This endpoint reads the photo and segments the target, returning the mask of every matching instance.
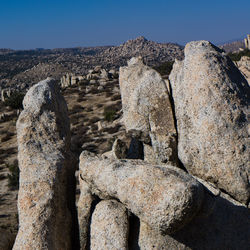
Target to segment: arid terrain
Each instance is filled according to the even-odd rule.
[[[112,79],[105,84],[100,91],[99,82],[93,84],[82,84],[70,87],[62,91],[68,105],[69,113],[71,124],[71,130],[72,150],[75,154],[77,159],[81,151],[85,149],[97,153],[102,153],[110,150],[115,139],[126,132],[119,121],[121,114],[121,103],[119,89],[118,79]],[[5,106],[1,105],[1,113],[6,114],[6,118],[0,121],[0,188],[0,227],[6,229],[15,234],[17,231],[17,209],[16,205],[17,195],[17,189],[14,187],[9,187],[8,182],[9,166],[16,164],[17,157],[16,124],[17,116],[17,111]],[[90,88],[90,92],[86,93],[86,85]]]
[[[26,92],[28,88],[39,81],[48,77],[52,77],[59,81],[61,77],[67,73],[71,73],[81,75],[85,75],[93,68],[98,65],[108,71],[112,69],[117,71],[119,67],[125,65],[127,60],[134,56],[142,56],[146,64],[152,66],[158,66],[168,62],[172,62],[175,58],[179,59],[183,59],[183,47],[175,44],[159,44],[154,42],[148,41],[144,37],[140,37],[134,40],[130,40],[119,46],[111,46],[87,48],[62,49],[46,50],[17,51],[9,50],[0,50],[0,90],[10,88],[21,91]],[[126,134],[125,129],[121,122],[122,111],[118,75],[114,75],[108,79],[103,80],[99,79],[80,80],[77,84],[62,89],[62,93],[67,103],[68,107],[71,126],[71,149],[77,160],[82,150],[87,150],[96,153],[103,153],[111,150],[112,144],[116,138],[121,138]],[[21,109],[17,108],[12,108],[0,101],[0,228],[11,233],[13,238],[17,232],[18,218],[16,201],[18,189],[16,181],[17,169],[17,153],[16,122]],[[239,68],[241,66],[246,76],[249,72],[245,65],[239,63]],[[162,75],[169,75],[163,69]],[[228,49],[229,53],[235,49]]]

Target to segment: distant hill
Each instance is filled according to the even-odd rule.
[[[227,53],[239,51],[240,48],[244,49],[245,48],[244,41],[245,40],[237,40],[239,41],[235,41],[223,44],[219,46],[221,48],[227,52]]]
[[[176,58],[181,60],[183,57],[183,49],[184,47],[177,44],[169,43],[158,43],[151,41],[149,41],[144,37],[141,36],[135,39],[129,40],[121,45],[110,48],[101,53],[103,57],[111,65],[125,65],[128,59],[134,56],[143,56],[145,63],[152,66],[160,63],[168,61],[172,61]]]
[[[8,49],[0,49],[0,55],[8,54],[9,53],[13,51],[14,50]]]
[[[141,56],[145,59],[145,63],[151,66],[156,66],[164,62],[172,61],[176,58],[180,59],[183,58],[183,46],[171,43],[158,43],[150,41],[143,37],[138,37],[137,39],[130,40],[119,46],[110,46],[86,47],[69,48],[47,49],[21,50],[16,50],[0,49],[0,89],[13,86],[17,87],[21,86],[30,86],[47,76],[52,76],[59,78],[65,73],[70,72],[80,75],[86,74],[88,70],[93,68],[98,65],[102,66],[104,68],[109,69],[113,68],[117,69],[126,64],[127,60],[134,56]]]

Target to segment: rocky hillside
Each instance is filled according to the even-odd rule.
[[[182,52],[183,47],[176,44],[168,43],[163,44],[154,42],[152,41],[148,41],[146,38],[141,36],[133,40],[129,40],[125,43],[119,46],[110,48],[104,51],[102,54],[108,64],[113,65],[118,65],[122,66],[126,64],[127,60],[135,56],[142,56],[146,64],[151,66],[159,64],[163,62],[170,61],[174,61],[175,58],[179,59],[183,59],[183,50]]]
[[[87,150],[96,153],[103,153],[110,150],[115,139],[124,135],[126,131],[120,121],[121,113],[121,100],[118,79],[109,78],[111,79],[88,80],[84,80],[72,86],[62,89],[62,93],[67,103],[71,127],[71,151],[77,160],[82,150]],[[18,174],[17,153],[16,123],[19,113],[18,109],[6,106],[0,102],[0,235],[5,236],[7,242],[12,242],[17,232],[18,219],[17,210]],[[2,250],[1,245],[2,238],[0,236],[0,249]],[[77,191],[79,196],[79,188]],[[99,75],[96,72],[95,76]]]
[[[161,62],[172,61],[176,58],[180,59],[183,55],[183,49],[180,45],[170,43],[162,44],[146,40],[145,38],[141,37],[131,40],[119,46],[109,46],[82,48],[42,50],[44,49],[23,51],[1,50],[0,55],[0,88],[16,87],[20,84],[26,84],[28,87],[45,78],[43,72],[46,71],[48,76],[52,76],[58,79],[65,73],[70,72],[74,74],[81,75],[85,74],[95,66],[99,65],[108,70],[112,68],[118,69],[120,66],[124,65],[128,59],[134,56],[143,56],[148,65],[159,65]]]

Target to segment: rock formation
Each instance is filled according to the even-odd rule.
[[[244,39],[245,47],[245,48],[250,50],[250,33],[249,35],[248,33],[247,38]]]
[[[92,216],[91,229],[91,249],[95,250],[101,249],[105,249],[124,250],[128,249],[129,222],[128,221],[128,212],[126,208],[122,204],[115,200],[105,200],[98,203]]]
[[[12,92],[10,88],[6,88],[8,89],[2,89],[1,92],[1,99],[0,99],[3,103],[6,99],[7,98],[9,98],[10,97]]]
[[[87,182],[92,193],[103,199],[117,199],[142,220],[149,224],[153,228],[158,231],[164,233],[171,233],[177,230],[191,220],[200,208],[203,198],[203,190],[197,181],[183,171],[168,165],[164,167],[156,166],[151,165],[139,160],[112,160],[95,157],[91,158],[83,152],[80,157],[80,177]]]
[[[19,231],[13,249],[71,249],[71,234],[73,217],[71,213],[72,200],[74,196],[70,180],[74,174],[74,170],[70,152],[70,129],[69,120],[67,114],[67,105],[60,93],[59,88],[53,79],[49,78],[33,86],[26,95],[23,102],[24,109],[21,113],[17,122],[18,152],[18,157],[20,172],[20,185],[18,197],[19,225]]]
[[[152,147],[158,163],[162,162],[165,163],[171,161],[176,163],[177,153],[176,149],[177,145],[176,138],[177,136],[171,104],[165,81],[161,77],[159,73],[144,64],[141,58],[132,58],[128,63],[128,67],[120,67],[119,80],[122,100],[123,114],[124,114],[123,119],[127,131],[134,130],[145,132],[150,135]]]
[[[240,60],[235,62],[236,65],[244,76],[248,82],[249,86],[250,84],[250,57],[246,56],[242,56]]]
[[[88,241],[89,231],[89,223],[92,211],[91,209],[93,204],[94,204],[95,199],[90,190],[88,184],[84,181],[82,180],[81,176],[79,176],[80,188],[81,191],[77,206],[78,208],[78,215],[79,235],[80,245],[81,249],[86,249],[89,243]]]
[[[64,88],[75,85],[80,81],[84,79],[86,77],[82,76],[77,76],[71,73],[72,74],[68,73],[66,75],[62,76],[61,81],[60,79],[61,87]]]
[[[79,168],[80,196],[78,202],[78,220],[79,232],[80,249],[240,249],[249,250],[250,226],[249,205],[249,142],[248,138],[249,128],[248,120],[249,110],[249,86],[245,78],[225,54],[206,40],[186,44],[184,61],[176,61],[168,81],[164,81],[159,74],[144,64],[141,58],[132,58],[126,67],[120,68],[120,82],[123,112],[123,120],[128,133],[126,138],[115,140],[112,151],[99,155],[85,151],[81,153]],[[24,110],[21,114],[17,123],[19,150],[19,160],[21,172],[19,202],[20,226],[14,249],[71,249],[71,220],[72,202],[68,200],[70,195],[75,195],[69,187],[69,177],[72,172],[69,167],[69,129],[66,106],[52,80],[48,79],[31,88],[24,100]],[[88,74],[90,78],[97,77],[96,72],[106,77],[106,73],[97,67]],[[128,137],[132,138],[128,148]]]
[[[128,238],[131,249],[248,249],[250,218],[246,205],[249,201],[248,173],[249,174],[246,121],[249,98],[249,88],[247,82],[231,61],[217,48],[207,41],[189,43],[185,49],[185,59],[181,62],[176,61],[173,71],[170,76],[169,91],[164,88],[163,79],[143,64],[140,58],[131,59],[128,66],[120,69],[120,82],[124,116],[123,120],[127,130],[131,132],[133,139],[126,158],[126,147],[123,143],[116,141],[112,152],[101,157],[82,153],[80,160],[80,177],[84,180],[92,194],[103,200],[117,199],[134,215],[130,219],[133,236]],[[163,162],[155,164],[159,157],[151,144],[158,143],[159,137],[155,137],[155,142],[152,137],[150,124],[152,117],[151,111],[160,109],[161,118],[168,116],[163,112],[170,111],[173,126],[169,128],[175,128],[174,119],[177,119],[178,143],[178,155],[188,173],[175,167]],[[140,158],[138,141],[143,143],[144,160],[131,160],[127,159],[132,148],[133,158]],[[154,104],[161,94],[169,110]],[[163,136],[170,130],[156,118],[156,125],[164,131]],[[95,234],[92,230],[90,237]],[[194,180],[191,174],[196,176]],[[99,236],[103,239],[107,236]],[[113,153],[116,149],[118,154]]]
[[[184,51],[186,58],[182,61],[176,61],[170,76],[170,81],[172,89],[178,130],[178,155],[187,170],[192,174],[210,182],[214,183],[220,188],[227,192],[237,200],[246,203],[249,201],[250,194],[249,183],[249,175],[250,171],[249,166],[250,155],[249,146],[249,119],[248,121],[250,98],[250,88],[246,80],[230,59],[225,56],[220,50],[210,43],[206,41],[200,41],[187,44]]]

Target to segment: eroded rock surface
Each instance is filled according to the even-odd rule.
[[[70,196],[74,194],[69,182],[74,173],[69,151],[70,145],[70,129],[69,120],[67,114],[67,106],[60,92],[59,88],[53,79],[49,78],[33,86],[26,95],[23,102],[24,109],[21,113],[17,122],[18,153],[18,157],[20,172],[20,185],[18,197],[19,229],[17,237],[13,249],[71,249],[71,241],[72,217],[70,211],[71,200]]]
[[[240,249],[249,250],[249,241],[250,233],[249,229],[250,225],[250,218],[248,208],[238,204],[236,205],[228,200],[220,196],[215,196],[211,193],[206,191],[204,202],[200,211],[193,219],[191,222],[178,231],[172,234],[163,236],[158,233],[146,224],[142,222],[140,226],[139,241],[140,249],[159,249],[166,250],[171,249],[175,250],[190,249],[203,249],[207,250],[214,249]]]
[[[128,63],[128,67],[120,67],[119,80],[122,100],[123,114],[124,114],[123,121],[127,131],[136,130],[148,133],[150,135],[153,149],[156,155],[157,163],[165,163],[170,161],[175,162],[177,157],[176,146],[177,148],[176,139],[176,132],[173,114],[168,92],[165,81],[161,78],[160,74],[151,68],[143,64],[143,60],[139,57],[137,58],[132,58]]]
[[[102,159],[97,157],[90,157],[84,151],[80,157],[80,172],[81,178],[87,182],[92,192],[97,195],[102,199],[117,199],[142,220],[152,227],[155,230],[162,233],[171,233],[182,227],[192,219],[199,210],[203,200],[203,188],[197,181],[183,171],[177,168],[168,165],[163,167],[151,165],[139,160],[122,160]]]
[[[90,221],[92,210],[91,212],[93,202],[95,200],[91,192],[87,183],[79,176],[80,188],[81,191],[79,199],[77,204],[78,218],[79,231],[80,249],[84,250],[85,249],[87,248],[88,241],[88,237],[90,233],[89,230]]]
[[[91,225],[91,250],[99,249],[108,250],[124,250],[128,249],[128,241],[129,229],[128,214],[127,210],[122,204],[115,200],[106,200],[98,203],[96,207],[92,216]]]
[[[236,62],[236,65],[244,76],[248,82],[249,86],[250,84],[250,57],[246,56],[242,56],[240,60]]]
[[[250,90],[248,83],[230,59],[225,56],[217,47],[206,41],[200,41],[187,44],[185,48],[185,59],[182,61],[176,61],[170,76],[170,81],[172,89],[174,101],[175,113],[177,119],[178,135],[178,155],[185,167],[190,173],[203,179],[212,182],[238,200],[245,203],[249,200],[250,193],[249,186],[249,162],[250,158],[249,143],[249,118]]]

